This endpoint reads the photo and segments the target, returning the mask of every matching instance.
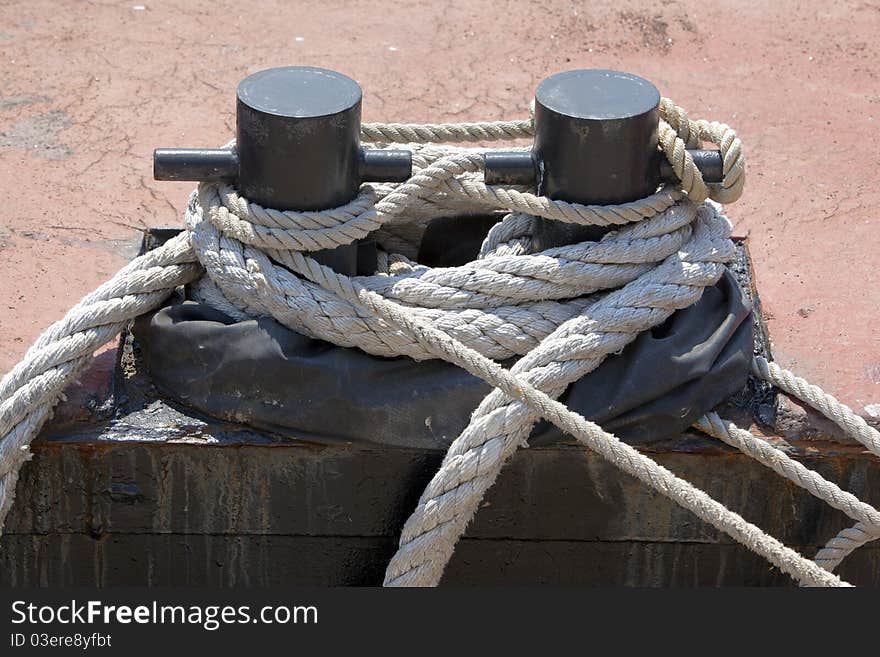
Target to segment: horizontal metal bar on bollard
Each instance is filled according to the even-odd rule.
[[[160,148],[154,150],[153,163],[154,180],[162,181],[225,182],[235,183],[239,176],[239,159],[235,148],[213,149]],[[404,149],[367,149],[361,148],[358,156],[359,168],[359,177],[361,182],[403,182],[412,176],[412,152]]]
[[[236,151],[232,148],[222,149],[159,148],[154,150],[154,179],[160,181],[223,182],[233,183],[237,180],[239,163]],[[533,151],[489,151],[484,154],[485,164],[485,183],[491,185],[523,185],[532,186],[536,184],[539,166]],[[405,182],[412,174],[412,152],[404,149],[360,149],[360,176],[362,182]],[[719,151],[712,149],[687,149],[706,183],[720,183],[723,176],[723,160]],[[664,159],[660,161],[660,180],[672,184],[678,180],[669,162]]]
[[[160,148],[153,151],[153,178],[158,181],[227,182],[234,182],[238,179],[239,165],[238,156],[234,149]]]
[[[485,183],[491,185],[513,185],[536,186],[539,176],[540,164],[532,151],[497,151],[485,153]],[[687,149],[706,183],[719,183],[723,177],[723,160],[719,151],[711,149]],[[678,179],[670,163],[664,157],[659,164],[659,179],[665,183],[676,183]]]
[[[238,156],[234,148],[157,148],[153,153],[153,176],[154,180],[201,182],[235,182],[238,178]],[[535,185],[538,177],[538,163],[533,151],[490,151],[485,153],[486,185]],[[405,182],[412,174],[412,152],[405,149],[394,149],[362,148],[360,152],[360,172],[361,182]],[[690,155],[706,182],[711,183],[721,182],[723,162],[720,151],[707,149],[687,149]],[[668,160],[660,160],[660,180],[672,184],[678,180]]]

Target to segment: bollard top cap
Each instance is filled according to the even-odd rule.
[[[266,114],[299,119],[325,117],[350,110],[361,102],[362,92],[359,84],[347,76],[337,72],[316,67],[288,66],[259,71],[242,80],[237,89],[238,100],[253,110]]]
[[[636,75],[612,70],[594,69],[582,69],[559,73],[544,79],[537,88],[535,96],[536,103],[555,113],[576,119],[597,120],[625,119],[642,115],[654,110],[660,102],[660,93],[652,83]]]

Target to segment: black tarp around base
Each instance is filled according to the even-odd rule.
[[[417,362],[405,357],[385,358],[307,338],[268,318],[237,322],[209,306],[189,301],[178,301],[138,319],[133,328],[143,362],[159,389],[170,397],[210,415],[297,438],[320,442],[361,442],[419,448],[445,448],[466,425],[471,413],[490,387],[456,366],[440,361]],[[753,350],[753,325],[750,306],[733,276],[727,272],[715,287],[706,289],[699,303],[675,313],[666,323],[639,336],[623,351],[606,359],[598,368],[573,385],[560,400],[631,444],[673,439],[701,415],[744,387]],[[556,428],[544,422],[537,425],[529,441],[533,445],[549,444],[564,439]]]

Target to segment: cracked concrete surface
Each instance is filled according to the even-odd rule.
[[[151,149],[160,146],[215,146],[229,140],[234,124],[234,88],[242,77],[261,68],[289,64],[318,65],[348,73],[364,86],[364,120],[431,121],[524,117],[534,88],[545,75],[570,68],[607,67],[642,74],[694,115],[728,122],[740,131],[749,157],[749,181],[744,198],[728,210],[739,234],[748,236],[776,357],[785,365],[837,395],[859,411],[880,401],[880,287],[876,273],[880,192],[875,179],[880,157],[872,138],[880,123],[880,4],[876,0],[843,2],[677,1],[659,5],[640,0],[530,3],[477,0],[450,4],[415,0],[391,7],[380,2],[329,2],[313,7],[301,2],[232,3],[218,0],[145,2],[143,12],[122,1],[7,1],[0,5],[0,183],[6,192],[0,222],[0,372],[12,366],[42,329],[126,262],[145,227],[178,225],[190,185],[151,180]]]

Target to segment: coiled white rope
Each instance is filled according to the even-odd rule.
[[[440,358],[456,364],[496,387],[474,411],[470,424],[453,443],[402,532],[399,549],[387,569],[385,585],[437,585],[457,541],[509,455],[526,440],[534,423],[542,416],[629,473],[756,552],[805,585],[838,586],[845,584],[829,571],[854,548],[879,534],[879,512],[745,431],[709,413],[696,426],[738,448],[851,516],[858,524],[829,543],[818,564],[799,555],[685,481],[555,400],[566,388],[645,331],[698,300],[704,288],[716,284],[732,254],[728,222],[706,198],[728,203],[739,197],[744,183],[744,160],[736,134],[723,124],[689,120],[683,111],[664,98],[661,107],[660,146],[682,183],[674,189],[663,189],[648,198],[619,206],[586,206],[549,200],[522,189],[486,186],[482,179],[482,155],[477,150],[435,145],[441,142],[522,138],[531,135],[530,121],[440,125],[366,124],[363,139],[383,143],[412,143],[415,174],[401,185],[364,185],[358,198],[343,207],[321,212],[280,212],[249,203],[228,186],[202,184],[192,197],[186,215],[186,232],[128,265],[43,334],[0,385],[0,523],[11,505],[19,468],[29,456],[28,446],[64,390],[98,347],[113,338],[127,321],[159,305],[177,286],[192,283],[194,294],[237,318],[267,315],[301,333],[378,355],[406,355],[416,359]],[[445,213],[507,211],[488,235],[477,260],[460,267],[433,270],[410,260],[427,220]],[[757,374],[812,404],[872,449],[880,444],[880,436],[844,406],[772,364],[756,360]],[[374,276],[349,278],[317,263],[308,253],[349,243],[370,235],[380,244],[380,271]],[[573,223],[616,227],[601,240],[531,253],[531,223],[535,216]],[[685,149],[706,140],[717,144],[724,160],[722,183],[706,185]],[[494,361],[522,355],[508,371]]]

